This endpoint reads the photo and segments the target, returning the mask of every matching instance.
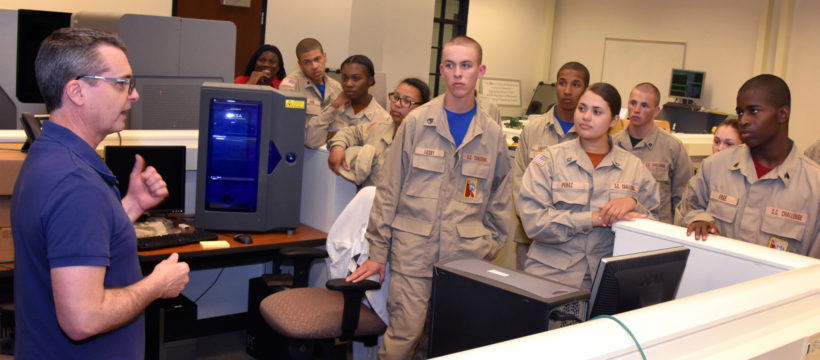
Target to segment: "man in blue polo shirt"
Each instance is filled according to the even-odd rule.
[[[126,113],[139,96],[134,89],[134,78],[121,41],[111,34],[89,29],[67,28],[55,31],[42,44],[35,63],[37,81],[51,118],[44,123],[42,133],[32,145],[19,174],[12,197],[11,214],[15,251],[14,289],[16,312],[16,332],[15,357],[27,359],[69,358],[74,359],[142,359],[144,350],[144,324],[142,312],[154,299],[176,297],[188,281],[188,264],[179,261],[175,253],[156,266],[152,274],[142,278],[136,250],[136,237],[132,224],[145,210],[156,205],[169,194],[165,183],[153,167],[144,168],[144,160],[138,157],[130,178],[128,194],[121,198],[116,186],[117,180],[94,150],[106,135],[124,129]]]

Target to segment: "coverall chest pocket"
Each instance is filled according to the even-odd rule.
[[[614,199],[628,198],[632,198],[637,200],[637,192],[626,190],[610,190],[608,193],[609,197],[609,201],[616,200]]]
[[[637,196],[639,187],[631,183],[627,182],[613,182],[609,187],[608,195],[609,201],[622,198],[632,198],[637,200]]]
[[[733,223],[737,212],[738,198],[731,195],[715,191],[710,191],[710,197],[707,208],[707,212],[714,218],[727,223]]]
[[[647,167],[650,172],[655,180],[659,182],[669,182],[669,172],[667,164],[648,164]]]
[[[805,233],[806,223],[806,214],[794,211],[772,207],[766,207],[761,226],[761,231],[779,238],[783,238],[800,241]]]
[[[589,202],[589,195],[588,184],[584,183],[568,182],[554,182],[552,186],[553,204],[558,209],[564,209],[579,210],[584,209]]]
[[[445,168],[445,159],[442,152],[441,156],[431,155],[414,154],[412,158],[412,168],[413,174],[411,183],[406,184],[406,190],[408,195],[426,198],[438,198],[443,179],[443,175]]]
[[[457,198],[469,203],[481,203],[486,195],[486,183],[488,180],[490,169],[490,162],[484,162],[464,160],[462,164],[462,168],[461,170],[464,180],[463,196]]]

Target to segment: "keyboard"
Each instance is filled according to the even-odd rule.
[[[137,245],[138,251],[152,250],[185,245],[208,240],[217,240],[217,235],[216,234],[203,230],[198,229],[192,232],[173,233],[162,235],[146,237],[137,239]]]

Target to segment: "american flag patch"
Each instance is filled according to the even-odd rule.
[[[295,80],[294,80],[290,78],[286,78],[280,83],[280,87],[284,86],[293,89],[291,88],[295,88],[296,84]]]
[[[532,162],[536,164],[541,167],[543,167],[550,159],[551,158],[547,155],[542,153],[539,153],[534,157]]]

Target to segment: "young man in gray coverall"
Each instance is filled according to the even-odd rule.
[[[577,138],[573,123],[573,116],[580,97],[589,84],[590,75],[588,70],[583,64],[576,62],[568,62],[561,66],[558,72],[555,86],[557,103],[547,112],[538,116],[531,117],[527,125],[521,132],[516,150],[511,172],[511,181],[514,206],[518,199],[522,178],[527,167],[533,159],[535,155],[551,146]],[[517,270],[523,270],[529,248],[533,241],[525,233],[515,205],[513,216],[514,223],[510,231],[510,237],[515,244],[516,266]]]
[[[444,45],[440,70],[446,80],[447,92],[410,113],[404,120],[389,151],[372,209],[366,236],[370,245],[369,259],[347,279],[355,282],[377,273],[384,279],[386,261],[391,261],[388,307],[390,322],[378,357],[384,359],[410,359],[417,350],[423,331],[431,292],[433,267],[436,262],[453,257],[493,258],[502,247],[507,234],[507,222],[511,214],[511,195],[508,174],[510,167],[504,135],[494,119],[477,105],[475,99],[475,85],[487,70],[481,63],[481,46],[471,38],[458,36]]]
[[[820,258],[820,166],[802,154],[788,136],[788,125],[790,113],[790,92],[786,83],[776,75],[763,74],[749,80],[738,90],[737,105],[741,138],[744,144],[722,151],[704,160],[697,174],[691,179],[678,209],[683,226],[688,226],[687,235],[694,233],[695,239],[706,240],[708,234],[716,234],[784,251]]]
[[[680,201],[683,192],[693,173],[689,156],[681,141],[674,136],[664,131],[654,123],[654,119],[660,111],[660,94],[657,88],[651,83],[640,83],[631,91],[627,105],[628,109],[627,116],[630,122],[627,128],[614,135],[612,139],[613,143],[628,151],[640,159],[650,171],[659,185],[660,203],[658,214],[659,220],[666,223],[673,223],[674,211]]]
[[[305,127],[311,118],[319,114],[343,91],[340,83],[326,75],[326,66],[327,56],[318,40],[311,38],[305,38],[298,43],[296,49],[299,70],[291,73],[281,81],[279,89],[284,92],[306,97],[306,116]],[[317,147],[321,144],[309,144],[308,134],[306,130],[305,138],[306,144],[311,147]]]

